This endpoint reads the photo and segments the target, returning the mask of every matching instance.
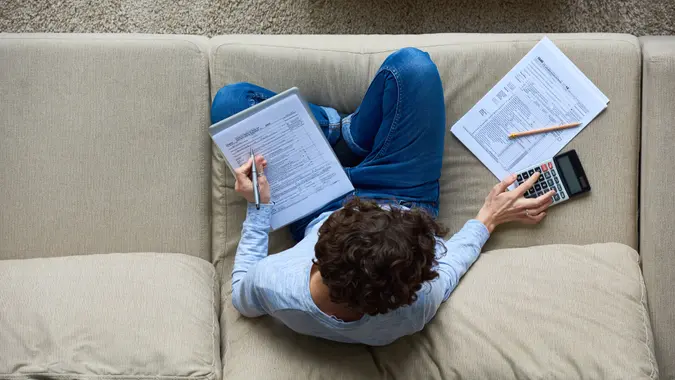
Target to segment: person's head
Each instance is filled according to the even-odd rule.
[[[320,228],[318,241],[315,247],[316,263],[324,284],[328,287],[331,302],[347,305],[350,309],[370,315],[382,314],[414,302],[423,283],[439,276],[434,268],[437,264],[436,254],[445,254],[445,247],[438,244],[436,238],[447,234],[447,229],[433,220],[429,214],[419,209],[404,211],[397,208],[383,209],[373,202],[360,200],[357,196],[347,202],[343,208],[333,213]]]

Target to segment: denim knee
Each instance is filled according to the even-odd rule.
[[[428,53],[413,47],[407,47],[396,51],[389,55],[383,63],[382,68],[388,69],[396,72],[399,78],[405,81],[411,81],[419,85],[437,82],[440,83],[440,76],[437,67],[430,57]]]
[[[255,104],[254,94],[261,88],[253,84],[245,82],[230,84],[223,87],[218,91],[212,103],[211,112],[211,122],[216,123],[245,109],[250,107]]]

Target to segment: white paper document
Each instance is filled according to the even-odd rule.
[[[554,156],[599,114],[607,107],[608,99],[546,36],[471,109],[451,128],[452,133],[500,180],[522,168],[531,166]],[[564,124],[582,122],[581,126],[570,129],[510,139],[508,134]]]
[[[270,184],[271,197],[274,204],[271,225],[272,229],[278,229],[320,208],[335,199],[350,192],[354,189],[351,183],[327,141],[298,96],[293,95],[276,102],[212,136],[231,168],[238,168],[250,158],[250,149],[264,156],[268,164],[265,173]]]

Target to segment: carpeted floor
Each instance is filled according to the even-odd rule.
[[[638,35],[655,34],[675,34],[675,0],[398,0],[139,0],[0,0],[0,32],[126,32],[199,34],[208,36],[233,33],[278,34],[383,34],[461,32],[620,32]]]

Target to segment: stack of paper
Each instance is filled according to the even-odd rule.
[[[209,128],[212,139],[220,149],[229,167],[233,171],[249,160],[251,150],[264,156],[268,164],[265,173],[270,185],[271,198],[274,203],[270,227],[275,230],[301,218],[322,207],[331,201],[354,190],[350,181],[296,87],[292,88],[240,113],[219,122]]]
[[[599,114],[607,107],[609,100],[548,38],[544,38],[466,114],[450,130],[497,178],[502,179],[521,168],[529,167],[554,156]],[[581,121],[580,127],[510,139],[510,133],[566,124]]]

